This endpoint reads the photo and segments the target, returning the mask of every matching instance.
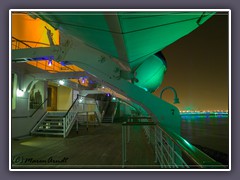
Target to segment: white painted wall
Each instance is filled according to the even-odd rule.
[[[74,101],[77,97],[77,96],[79,93],[79,91],[75,90],[73,90],[72,95],[72,99],[73,103]]]
[[[44,109],[39,110],[33,117],[17,118],[12,117],[11,126],[11,137],[14,138],[26,136],[30,135],[30,133],[33,128],[40,119],[45,113],[46,111],[46,107],[44,107]]]
[[[69,88],[64,86],[58,86],[57,91],[57,110],[60,111],[67,111],[70,107],[72,104],[72,89]]]
[[[47,105],[45,104],[42,109],[41,109],[35,114],[31,117],[28,117],[36,110],[32,109],[29,109],[29,92],[27,91],[26,90],[23,97],[17,97],[16,95],[16,100],[15,109],[12,109],[11,114],[11,132],[12,138],[14,138],[29,135],[32,129],[39,120],[44,114],[46,111]],[[17,84],[18,88],[26,89],[29,85],[31,83],[32,79],[26,75],[22,75],[18,73],[17,75],[18,79]],[[36,83],[36,87],[38,88],[42,95],[42,103],[46,97],[46,95],[47,83],[44,81],[40,81]],[[17,92],[12,92],[15,93]]]

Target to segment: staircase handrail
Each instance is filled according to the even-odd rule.
[[[99,110],[96,100],[95,101],[95,113],[99,122],[101,122],[103,117]]]
[[[11,118],[29,118],[30,116],[30,118],[34,116],[35,114],[42,106],[44,104],[47,102],[48,98],[46,98],[35,110],[31,115],[25,116],[16,116]]]
[[[63,117],[65,117],[69,114],[70,110],[71,110],[77,101],[79,97],[79,95],[77,95],[77,97],[72,104],[66,113]]]
[[[77,111],[72,115],[70,114],[69,116],[69,114],[73,108],[76,104],[77,102],[78,104],[79,95],[77,95],[77,97],[72,104],[65,115],[63,117],[63,136],[64,138],[67,137],[67,136],[69,133],[75,121],[76,116],[78,111]]]
[[[42,117],[41,117],[33,128],[32,127],[31,133],[33,133],[39,126],[46,116],[47,116],[48,112],[45,112]]]
[[[102,112],[102,116],[103,118],[105,114],[107,109],[108,109],[108,108],[110,101],[107,101],[107,102],[104,107]]]
[[[115,103],[114,112],[111,118],[112,118],[112,123],[113,121],[113,120],[116,114],[117,108],[117,103]]]

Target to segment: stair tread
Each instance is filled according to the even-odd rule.
[[[33,132],[30,134],[35,134],[48,135],[63,135],[63,133],[58,133],[44,132]]]
[[[45,117],[58,118],[62,118],[66,116],[64,115],[54,116],[48,115]]]
[[[61,129],[59,129],[47,128],[49,129],[45,128],[44,128],[37,129],[37,132],[42,131],[63,131],[62,127]]]
[[[63,125],[51,125],[49,126],[51,127],[63,127]],[[40,127],[44,126],[45,127],[50,125],[42,124],[43,125],[38,126]]]
[[[39,129],[63,129],[63,126],[50,126],[52,127],[46,126],[39,126],[38,130]]]
[[[65,117],[44,117],[47,119],[63,119]]]
[[[55,121],[51,120],[53,121],[47,121],[45,120],[41,123],[62,123],[62,121]]]

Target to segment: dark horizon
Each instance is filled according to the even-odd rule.
[[[229,92],[229,80],[228,65],[229,61],[228,48],[228,13],[216,13],[216,14],[195,30],[189,34],[164,49],[163,53],[167,60],[168,68],[162,84],[154,93],[155,95],[159,96],[161,90],[167,86],[173,86],[176,90],[181,104],[174,104],[181,110],[228,110]],[[174,96],[172,92],[167,89],[163,94],[163,99],[168,102],[173,103]]]

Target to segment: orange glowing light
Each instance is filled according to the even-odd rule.
[[[11,31],[12,40],[15,41],[13,44],[12,42],[12,48],[14,49],[23,48],[27,48],[27,46],[23,44],[25,43],[26,44],[30,46],[31,47],[47,47],[49,46],[49,42],[47,34],[47,28],[51,31],[53,40],[55,45],[59,45],[59,40],[60,42],[59,35],[59,31],[54,29],[54,28],[47,23],[38,18],[34,19],[27,14],[25,13],[15,13],[13,12],[11,18],[12,16],[12,33]],[[16,39],[19,40],[24,43],[21,43],[16,42],[16,40]]]

